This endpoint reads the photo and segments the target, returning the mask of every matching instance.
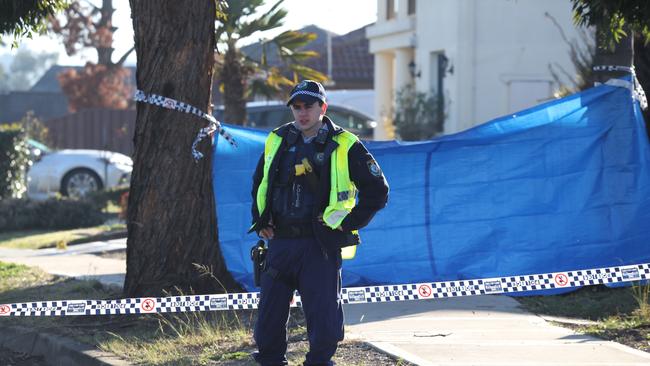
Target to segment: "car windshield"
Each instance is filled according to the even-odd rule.
[[[51,149],[42,143],[32,139],[28,139],[27,142],[31,146],[40,150],[44,153],[49,153],[53,150]]]

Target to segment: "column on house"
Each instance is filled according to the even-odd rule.
[[[377,126],[374,131],[374,140],[385,140],[392,137],[386,127],[392,126],[393,84],[393,54],[390,52],[378,52],[374,54],[374,79],[375,101],[375,115],[377,118]]]
[[[395,95],[405,87],[412,83],[412,79],[409,68],[409,63],[413,61],[413,48],[399,48],[395,50]]]

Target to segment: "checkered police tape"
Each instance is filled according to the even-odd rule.
[[[228,141],[232,146],[236,146],[236,143],[233,137],[224,130],[219,121],[218,121],[211,115],[206,113],[195,107],[171,98],[164,97],[156,94],[148,94],[148,95],[141,90],[137,90],[134,99],[134,101],[147,103],[169,109],[192,114],[209,121],[209,125],[206,127],[200,130],[192,145],[192,154],[195,160],[200,160],[203,156],[202,152],[197,151],[196,147],[203,138],[210,136],[216,131]]]
[[[643,89],[636,75],[634,67],[631,67],[619,65],[597,65],[592,67],[594,72],[625,72],[631,74],[632,78],[632,82],[621,79],[611,79],[605,82],[607,85],[626,88],[630,90],[634,99],[639,101],[640,107],[644,110],[646,110],[648,106],[647,98]],[[595,85],[599,85],[600,83],[596,81]]]
[[[505,294],[518,292],[557,289],[603,284],[648,280],[650,276],[650,263],[641,264],[551,273],[439,282],[343,288],[341,301],[349,304],[431,299],[491,294]],[[259,302],[259,293],[242,293],[120,299],[114,300],[70,300],[0,304],[0,316],[67,316],[90,315],[114,315],[234,310],[243,309],[256,309]],[[300,296],[296,292],[291,300],[291,307],[302,306]]]

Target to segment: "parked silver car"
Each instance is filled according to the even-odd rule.
[[[291,110],[286,106],[286,102],[278,101],[268,101],[266,102],[248,102],[246,107],[247,111],[248,127],[252,127],[266,130],[270,130],[282,124],[293,120],[293,116]],[[373,131],[377,124],[371,117],[362,112],[343,105],[333,103],[328,105],[326,114],[337,124],[364,139],[372,139],[373,135]],[[224,106],[218,106],[213,113],[216,119],[222,121],[224,112]],[[232,121],[223,121],[227,123]]]
[[[28,140],[28,144],[35,162],[28,172],[28,185],[27,194],[30,199],[45,199],[59,192],[63,195],[73,197],[81,197],[98,190],[129,184],[133,167],[133,163],[131,158],[123,154],[108,151],[68,149],[57,151],[49,148],[45,145],[35,140]]]

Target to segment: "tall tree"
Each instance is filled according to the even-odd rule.
[[[634,63],[634,34],[640,34],[644,39],[646,43],[650,40],[650,1],[644,0],[572,0],[575,22],[581,25],[596,26],[596,53],[594,61],[595,65],[615,65],[631,67]],[[596,75],[596,79],[601,82],[613,77],[617,77],[623,74],[619,72],[604,72]]]
[[[58,77],[62,89],[68,98],[70,111],[88,108],[100,108],[123,109],[128,108],[128,102],[133,93],[127,81],[130,76],[130,71],[122,66],[128,56],[134,49],[132,48],[123,54],[118,61],[113,61],[113,35],[117,28],[112,25],[112,18],[114,10],[112,0],[102,0],[100,7],[88,2],[82,4],[78,1],[73,1],[65,11],[63,17],[50,17],[50,29],[63,38],[65,48],[68,55],[74,55],[85,48],[94,48],[97,53],[97,63],[88,62],[81,71],[71,68],[60,73]]]
[[[646,0],[572,0],[575,21],[580,25],[596,26],[596,54],[594,60],[594,65],[608,65],[635,66],[641,84],[645,90],[649,90],[648,75],[650,75],[650,65],[648,61],[648,46],[650,42],[650,1]],[[603,82],[613,77],[619,77],[626,74],[618,72],[601,72],[595,74],[595,80]],[[642,112],[646,121],[646,132],[650,138],[650,108]],[[643,46],[636,44],[643,41]],[[634,51],[642,53],[637,55]]]
[[[46,29],[46,20],[58,12],[68,7],[68,0],[4,0],[0,2],[0,44],[4,43],[3,35],[9,35],[13,36],[13,46],[17,47],[19,41],[23,38],[32,38],[35,33],[43,33]]]
[[[22,91],[27,90],[32,87],[35,83],[58,59],[58,53],[54,52],[52,53],[44,52],[36,53],[27,48],[20,48],[10,63],[8,73],[0,64],[0,92],[17,91]]]
[[[262,52],[262,57],[258,61],[244,56],[239,49],[238,43],[258,32],[271,30],[282,26],[288,11],[281,8],[283,0],[277,1],[267,12],[259,13],[260,8],[264,5],[265,0],[226,0],[225,18],[217,29],[216,36],[224,59],[218,68],[217,77],[224,94],[224,120],[233,123],[246,124],[246,100],[252,94],[261,94],[267,96],[278,95],[297,82],[299,78],[307,78],[323,82],[327,77],[320,72],[300,64],[306,59],[317,56],[317,52],[300,50],[304,46],[316,38],[316,34],[293,31],[286,31],[273,38],[262,41],[264,49],[270,44],[285,64],[286,68],[270,67],[266,61],[266,52]]]
[[[192,159],[190,147],[197,131],[205,125],[205,121],[193,115],[170,110],[150,104],[138,103],[134,141],[134,162],[128,206],[127,271],[124,292],[128,296],[160,295],[163,291],[178,288],[186,292],[205,293],[238,288],[225,266],[218,241],[215,204],[212,183],[212,159],[208,142],[200,146],[206,156],[196,164]],[[216,1],[194,0],[180,2],[173,0],[130,0],[137,57],[137,89],[182,101],[208,112],[210,100],[214,61]],[[204,275],[199,266],[210,268],[215,278]]]

